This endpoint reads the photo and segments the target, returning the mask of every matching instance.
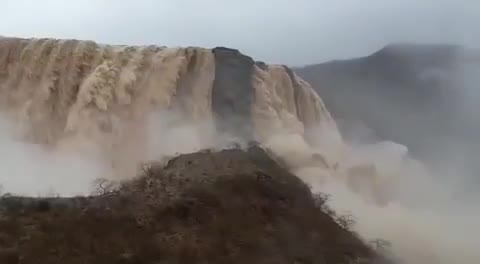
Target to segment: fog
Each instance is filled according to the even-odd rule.
[[[424,87],[415,87],[422,90],[408,91],[408,87],[387,78],[377,92],[361,87],[375,82],[363,82],[362,75],[356,80],[351,80],[351,90],[338,95],[339,100],[343,100],[344,104],[335,106],[344,111],[349,110],[350,126],[346,126],[342,131],[349,136],[347,141],[352,148],[353,160],[372,160],[378,172],[377,180],[369,186],[376,186],[379,182],[382,189],[390,199],[388,203],[380,206],[367,197],[353,190],[342,181],[334,179],[320,181],[311,175],[316,171],[310,168],[305,178],[312,186],[315,191],[331,193],[331,206],[339,212],[350,212],[357,221],[355,229],[363,238],[372,239],[379,237],[392,242],[392,252],[407,263],[476,263],[480,257],[477,248],[477,238],[480,233],[475,227],[480,219],[480,196],[478,190],[480,183],[478,178],[480,149],[478,134],[480,130],[477,113],[479,93],[478,89],[480,64],[478,59],[479,51],[463,51],[454,58],[454,68],[439,72],[440,76],[430,76],[430,82],[426,82]],[[360,120],[366,113],[378,117],[376,126],[398,136],[404,140],[418,143],[411,146],[422,155],[412,155],[406,147],[377,136],[374,130]],[[408,100],[400,97],[410,92],[414,95]],[[428,103],[435,105],[430,109],[435,109],[430,117]],[[413,74],[424,75],[418,68],[411,67],[416,70]],[[433,84],[450,84],[439,88]],[[358,109],[364,109],[364,113],[360,114]],[[422,94],[430,96],[421,99]],[[440,65],[432,65],[433,70]],[[355,103],[360,108],[352,108]],[[324,172],[318,169],[317,175]],[[421,157],[422,161],[412,158]],[[393,87],[387,87],[390,81]]]
[[[3,116],[0,116],[0,142],[2,146],[0,153],[0,184],[2,192],[18,195],[41,196],[69,196],[89,194],[92,189],[92,184],[95,179],[107,176],[108,168],[102,161],[73,153],[49,149],[41,145],[28,143],[21,139],[18,128],[18,124],[10,120]]]
[[[392,142],[383,142],[353,145],[344,158],[342,166],[346,170],[334,172],[325,169],[324,165],[311,160],[311,153],[332,153],[342,147],[331,143],[327,149],[325,144],[319,148],[310,146],[294,135],[277,135],[275,140],[267,142],[266,146],[285,159],[291,167],[292,171],[312,187],[312,191],[332,195],[328,203],[339,215],[352,215],[356,222],[352,228],[367,242],[382,239],[391,243],[387,250],[399,263],[418,264],[428,264],[475,263],[480,257],[477,240],[480,233],[476,226],[480,218],[479,198],[468,202],[456,199],[456,193],[463,191],[466,185],[452,185],[438,179],[438,175],[433,174],[425,164],[411,158],[406,147]],[[370,164],[375,164],[376,170],[367,175],[348,172],[348,169],[360,164]],[[334,140],[323,137],[317,140],[335,142]]]
[[[331,133],[332,128],[320,126],[314,146],[310,144],[299,134],[278,132],[271,135],[262,145],[270,149],[285,160],[293,172],[312,187],[312,191],[331,194],[329,205],[339,214],[352,214],[356,222],[353,228],[366,242],[380,238],[392,242],[391,251],[394,256],[410,264],[430,264],[473,263],[480,258],[476,239],[480,234],[476,226],[480,219],[478,201],[467,203],[455,199],[454,193],[462,190],[460,186],[449,186],[436,179],[423,164],[410,158],[406,147],[390,142],[381,142],[374,144],[363,144],[358,142],[351,146],[345,146],[335,133]],[[92,183],[96,178],[112,176],[105,161],[92,159],[87,156],[22,142],[15,133],[15,124],[4,118],[0,123],[0,141],[5,147],[2,151],[0,178],[4,191],[33,196],[45,196],[58,195],[67,196],[90,193],[93,189]],[[234,141],[244,143],[221,133],[217,134],[212,131],[212,124],[203,122],[197,123],[188,121],[175,112],[155,112],[150,115],[148,139],[149,151],[148,159],[159,160],[183,153],[193,152],[206,148],[224,148]],[[363,192],[356,192],[349,183],[349,179],[360,175],[348,174],[348,169],[358,164],[374,163],[378,170],[367,183],[373,188]],[[325,164],[312,158],[313,153],[320,153],[328,163],[341,162],[340,171],[335,171],[325,168]],[[388,202],[384,205],[376,202],[376,186],[387,191]]]
[[[80,148],[67,148],[60,146],[50,146],[30,143],[24,137],[20,128],[21,124],[4,116],[0,116],[0,142],[2,146],[0,153],[0,194],[7,194],[40,197],[90,195],[96,190],[95,180],[103,178],[113,181],[126,180],[114,174],[119,171],[112,168],[109,158],[103,155],[99,146],[90,148],[88,153]],[[235,140],[224,134],[216,135],[213,131],[213,124],[209,122],[188,122],[177,113],[173,111],[157,111],[150,114],[146,141],[147,148],[144,162],[164,160],[185,153],[190,153],[205,149],[221,149],[230,145]],[[133,148],[132,151],[118,154],[123,156],[122,168],[135,167],[139,170],[130,172],[129,178],[135,177],[140,171],[141,163],[137,163],[136,153]],[[88,140],[80,142],[84,144],[92,144]]]

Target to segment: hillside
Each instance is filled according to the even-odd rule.
[[[355,141],[371,142],[380,139],[387,139],[406,145],[415,156],[436,166],[441,166],[448,160],[452,166],[452,161],[456,161],[455,168],[464,171],[467,167],[469,175],[477,171],[479,149],[476,140],[480,127],[480,119],[476,112],[480,66],[480,51],[467,49],[460,46],[436,45],[396,44],[386,47],[366,57],[341,61],[335,61],[294,69],[296,73],[310,83],[322,98],[336,120],[345,138]]]
[[[100,264],[119,263],[283,263],[378,263],[376,253],[350,231],[339,226],[330,215],[325,212],[323,200],[315,199],[302,181],[282,168],[259,147],[251,147],[247,150],[233,149],[216,152],[208,151],[182,155],[172,159],[165,165],[156,163],[146,167],[142,176],[137,179],[123,183],[117,191],[105,191],[101,196],[89,197],[36,199],[17,197],[5,197],[0,200],[0,262],[4,264],[31,263],[67,264],[80,263]]]

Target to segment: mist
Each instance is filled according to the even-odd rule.
[[[297,135],[277,135],[275,140],[267,142],[265,146],[287,161],[293,172],[312,187],[312,191],[332,195],[329,204],[339,215],[352,215],[356,222],[353,228],[366,242],[383,239],[391,243],[390,253],[402,263],[417,264],[428,264],[475,263],[480,257],[477,247],[477,238],[480,231],[475,227],[480,219],[480,200],[467,202],[456,199],[456,193],[463,191],[461,185],[452,186],[440,180],[429,170],[428,166],[412,158],[406,147],[392,142],[383,142],[351,145],[338,172],[326,169],[324,164],[312,159],[312,153],[332,153],[344,147],[339,145],[330,144],[330,148],[309,146]],[[372,171],[367,178],[348,169],[360,164],[374,164],[376,171]],[[319,137],[319,142],[327,139]],[[362,190],[360,186],[368,186]],[[364,183],[358,185],[359,181]]]
[[[419,46],[411,45],[387,58],[384,53],[374,58],[382,62],[378,68],[370,68],[371,58],[345,62],[344,75],[338,74],[339,82],[330,82],[313,79],[318,85],[331,86],[331,91],[326,87],[317,90],[336,119],[346,143],[351,149],[346,165],[365,164],[349,176],[317,178],[311,175],[325,175],[325,170],[310,167],[297,171],[298,175],[311,185],[314,191],[331,194],[331,205],[337,212],[351,213],[357,221],[355,229],[364,239],[382,238],[392,242],[392,253],[407,263],[431,264],[436,263],[476,263],[480,258],[476,239],[480,233],[475,227],[480,219],[480,197],[478,193],[480,182],[478,177],[480,149],[478,138],[480,130],[477,112],[480,95],[478,90],[480,62],[479,51],[457,47],[453,57],[445,63],[437,59],[444,54],[438,50],[438,46]],[[350,74],[348,66],[360,65],[370,71],[377,70],[378,78],[365,75]],[[379,68],[391,66],[398,71],[383,71]],[[422,80],[414,83],[423,85],[409,85],[410,78]],[[426,67],[421,65],[422,61],[437,61]],[[428,51],[437,54],[433,58]],[[349,183],[348,178],[356,180]],[[411,146],[403,145],[395,140]],[[369,127],[372,123],[376,128]],[[375,166],[364,165],[369,163]]]
[[[354,229],[366,241],[382,238],[392,243],[391,252],[397,257],[411,264],[474,263],[479,257],[476,238],[480,233],[475,227],[480,219],[480,203],[465,203],[455,200],[453,193],[462,190],[440,183],[434,175],[430,175],[426,166],[410,158],[407,148],[392,142],[380,142],[376,144],[357,144],[350,146],[345,146],[335,133],[331,133],[331,128],[321,126],[314,129],[318,134],[314,145],[309,144],[300,134],[291,133],[287,134],[278,131],[270,136],[263,145],[287,161],[292,171],[312,187],[312,191],[331,194],[330,206],[339,214],[352,214],[356,221]],[[48,149],[44,146],[22,142],[15,135],[15,124],[4,118],[0,122],[1,142],[7,147],[2,150],[1,182],[4,190],[16,194],[35,196],[50,196],[54,195],[67,196],[91,194],[92,184],[95,179],[111,175],[107,162],[90,159],[85,155]],[[239,141],[225,135],[214,133],[211,122],[191,122],[177,113],[160,111],[151,114],[148,134],[149,160],[160,160],[180,154],[193,152],[208,148],[222,149],[227,147],[229,143]],[[357,175],[347,173],[349,167],[370,162],[376,164],[378,172],[368,184],[389,190],[387,204],[379,204],[372,197],[376,192],[355,192],[348,183],[348,179]],[[325,163],[312,158],[313,153],[322,153],[327,164],[342,163],[341,168],[335,172],[325,167]],[[135,153],[124,153],[129,156]],[[132,156],[131,161],[137,160]]]
[[[0,141],[2,148],[0,151],[0,185],[4,193],[10,193],[15,195],[34,196],[65,196],[88,195],[92,189],[92,182],[97,178],[107,177],[108,167],[99,160],[97,160],[92,157],[84,156],[69,152],[51,149],[39,144],[34,144],[24,141],[19,134],[18,125],[4,116],[0,116]]]
[[[53,146],[31,143],[23,136],[20,123],[5,116],[0,116],[0,141],[2,145],[0,167],[0,191],[4,194],[37,197],[51,197],[55,196],[68,197],[92,194],[96,187],[94,181],[101,178],[115,182],[131,179],[140,173],[141,163],[158,161],[168,159],[181,154],[196,152],[205,149],[221,149],[227,147],[234,139],[225,134],[216,137],[213,129],[213,123],[205,121],[199,122],[188,121],[180,114],[174,111],[155,111],[150,114],[146,142],[148,153],[137,153],[133,147],[131,151],[118,153],[122,162],[121,169],[126,171],[121,175],[117,175],[119,170],[112,167],[111,158],[105,155],[98,146],[93,146],[94,142],[88,140],[80,142],[83,147],[77,148],[79,144],[66,146],[61,144]],[[84,151],[85,144],[92,146],[88,152]],[[140,161],[139,157],[146,157]]]

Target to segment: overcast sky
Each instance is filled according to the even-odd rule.
[[[265,62],[299,65],[366,55],[391,42],[447,43],[464,45],[474,48],[480,48],[480,0],[72,0],[0,0],[0,35],[9,36],[89,39],[105,43],[120,44],[155,44],[171,46],[200,46],[204,47],[227,46],[239,49],[243,52]]]

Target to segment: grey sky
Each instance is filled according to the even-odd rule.
[[[474,0],[73,0],[0,0],[2,11],[0,15],[0,35],[8,36],[69,38],[88,39],[106,43],[121,44],[157,44],[171,46],[193,46],[212,47],[222,45],[239,49],[243,52],[265,62],[298,65],[366,55],[391,42],[449,43],[458,44],[480,49],[480,0]]]

